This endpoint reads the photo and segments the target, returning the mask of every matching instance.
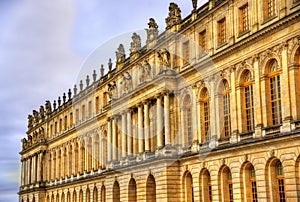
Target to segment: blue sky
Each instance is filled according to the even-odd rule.
[[[17,195],[20,178],[20,161],[21,139],[26,137],[27,115],[32,113],[32,109],[38,109],[40,105],[44,105],[45,100],[53,100],[60,96],[76,83],[85,60],[95,49],[110,46],[109,42],[126,43],[130,41],[131,33],[137,30],[143,31],[147,26],[149,17],[155,18],[161,30],[165,29],[165,19],[168,14],[169,0],[128,0],[124,1],[118,0],[111,1],[97,0],[53,0],[49,1],[33,0],[0,0],[0,66],[1,70],[0,77],[0,166],[0,202],[15,202],[19,200]],[[192,10],[192,0],[174,0],[181,8],[183,17],[187,16]],[[107,64],[108,59],[105,54],[99,59],[99,66],[91,67],[99,69],[101,63]],[[108,51],[107,57],[115,58],[114,51]],[[206,1],[199,1],[199,6]],[[108,48],[116,50],[117,46]],[[127,51],[129,46],[124,46]],[[129,37],[124,40],[124,36]]]

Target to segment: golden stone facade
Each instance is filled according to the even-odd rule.
[[[197,1],[192,1],[194,10],[186,18],[182,19],[180,9],[177,4],[171,2],[166,20],[166,30],[158,36],[157,25],[154,19],[150,19],[146,45],[141,47],[141,39],[137,33],[133,34],[129,57],[125,56],[124,45],[120,45],[116,54],[116,65],[113,69],[111,59],[108,65],[109,71],[104,75],[102,66],[99,80],[95,71],[91,80],[88,76],[84,85],[81,81],[78,90],[76,86],[55,103],[46,102],[46,106],[28,116],[28,128],[27,137],[22,140],[23,147],[21,153],[22,170],[19,202],[71,202],[164,201],[175,202],[210,201],[219,202],[242,201],[297,202],[300,196],[300,0],[211,0],[197,9]]]

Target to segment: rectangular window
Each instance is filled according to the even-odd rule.
[[[53,125],[51,123],[50,128],[50,135],[53,136]]]
[[[85,112],[85,105],[82,105],[82,115],[81,120],[85,120],[86,117]]]
[[[62,124],[62,119],[60,119],[59,122],[59,132],[62,132],[63,122]]]
[[[183,43],[182,55],[183,59],[183,65],[185,65],[189,64],[190,57],[189,46],[189,41],[187,41]]]
[[[76,115],[75,113],[76,119],[76,125],[79,121],[79,109],[76,109]]]
[[[207,49],[206,44],[207,46],[206,39],[206,30],[205,30],[199,33],[199,42],[200,50],[200,54],[202,54],[207,51]]]
[[[64,130],[67,130],[68,123],[67,116],[65,116],[64,121]]]
[[[73,113],[71,111],[70,116],[69,120],[70,119],[69,121],[71,127],[73,124]]]
[[[57,122],[55,122],[55,124],[54,133],[57,134]]]
[[[107,93],[105,91],[103,94],[103,106],[106,106],[107,104]]]
[[[266,10],[265,8],[266,16],[264,17],[269,18],[275,16],[275,12],[276,4],[275,6],[276,1],[274,0],[266,0]]]
[[[88,117],[91,117],[92,115],[92,101],[89,101],[88,106]]]
[[[220,45],[225,43],[226,41],[226,19],[224,18],[219,21],[218,22],[218,44]]]
[[[249,30],[249,24],[248,9],[248,3],[243,6],[239,8],[240,25],[240,32],[244,32]]]
[[[98,95],[95,99],[95,109],[96,113],[99,113],[99,99]]]

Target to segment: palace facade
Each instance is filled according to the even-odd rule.
[[[163,33],[158,34],[158,26],[153,18],[149,19],[146,45],[142,46],[140,36],[133,32],[130,50],[130,55],[126,56],[123,44],[117,48],[115,65],[109,60],[107,73],[101,66],[99,77],[96,72],[52,103],[48,101],[36,111],[29,115],[27,137],[22,140],[21,163],[21,184],[19,194],[19,202],[95,202],[142,201],[153,202],[157,201],[192,202],[196,201],[209,202],[251,201],[284,202],[299,201],[300,193],[300,0],[211,0],[198,8],[196,0],[192,0],[193,11],[186,17],[182,19],[180,9],[176,3],[171,3],[166,20],[166,28]]]

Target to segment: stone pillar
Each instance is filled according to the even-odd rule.
[[[282,75],[280,75],[281,82],[280,80],[281,86],[281,95],[282,101],[281,99],[282,111],[282,118],[283,122],[282,131],[280,132],[290,132],[291,130],[291,126],[290,124],[292,119],[291,106],[290,94],[289,79],[288,60],[288,55],[287,44],[283,44],[282,46],[282,50],[281,54],[282,58]]]
[[[112,120],[112,145],[113,161],[117,161],[117,156],[118,158],[117,153],[117,129],[116,122],[116,118],[115,116]]]
[[[112,139],[111,120],[109,119],[107,119],[107,126],[108,124],[107,133],[107,162],[111,162],[112,160]]]
[[[256,137],[260,137],[261,136],[262,120],[262,106],[261,99],[254,99],[254,117],[255,131],[255,135]],[[254,57],[253,64],[254,72],[254,76],[255,80],[253,86],[253,97],[255,98],[259,98],[261,94],[260,76],[259,71],[260,71],[259,66],[259,61],[257,57]]]
[[[133,133],[132,135],[132,121],[131,114],[131,110],[130,108],[127,112],[127,153],[130,157],[131,156],[133,152],[132,137]]]
[[[143,119],[143,105],[140,103],[138,106],[138,149],[139,153],[143,153],[144,151],[144,136]]]
[[[296,62],[293,64],[289,65],[289,73],[290,83],[289,81],[290,86],[291,106],[292,112],[291,116],[293,117],[293,120],[299,120],[300,116],[299,111],[300,113],[300,105],[298,104],[300,99],[300,94],[298,91],[299,87],[300,89],[299,74],[299,67]]]
[[[161,95],[157,95],[157,125],[157,148],[160,149],[164,146],[163,143],[163,127],[162,110],[162,100]]]
[[[125,110],[122,114],[122,126],[121,130],[122,144],[122,158],[126,158],[127,152],[126,154],[127,140],[126,134],[127,132],[127,124],[126,117],[126,113]]]
[[[187,144],[185,136],[185,121],[184,117],[185,109],[184,107],[180,107],[181,111],[180,109],[180,120],[181,124],[180,122],[181,129],[180,127],[181,131],[180,130],[181,134],[180,136],[181,142],[180,142],[182,147],[186,146]]]
[[[37,159],[38,158],[37,164],[36,168],[37,166],[37,177],[36,181],[39,182],[41,181],[41,175],[42,169],[41,171],[42,155],[43,155],[42,152],[38,153]]]
[[[230,86],[231,90],[230,97],[230,110],[231,132],[232,138],[236,140],[234,141],[237,141],[237,134],[242,131],[241,128],[241,122],[237,122],[242,120],[241,114],[242,109],[239,107],[241,106],[240,103],[242,103],[240,95],[240,91],[237,92],[235,87],[236,85],[236,74],[235,67],[232,67],[231,70],[231,81]],[[239,130],[240,128],[240,132]]]
[[[164,118],[165,134],[165,145],[171,145],[171,141],[170,124],[170,105],[169,96],[169,92],[165,92],[167,93],[164,93]]]
[[[197,117],[197,127],[198,125],[197,129],[198,137],[199,142],[203,142],[201,132],[202,132],[201,129],[201,122],[202,118],[200,106],[200,102],[201,101],[197,100],[197,108],[196,106],[198,116]]]
[[[144,104],[144,127],[145,143],[145,151],[148,152],[150,151],[150,128],[149,111],[149,105],[148,101],[146,101],[142,104]]]
[[[36,177],[35,179],[36,173],[36,155],[35,153],[32,157],[32,161],[31,176],[31,183],[35,183],[36,181]]]
[[[23,186],[25,184],[24,179],[24,167],[25,163],[23,158],[21,161],[21,186]]]

